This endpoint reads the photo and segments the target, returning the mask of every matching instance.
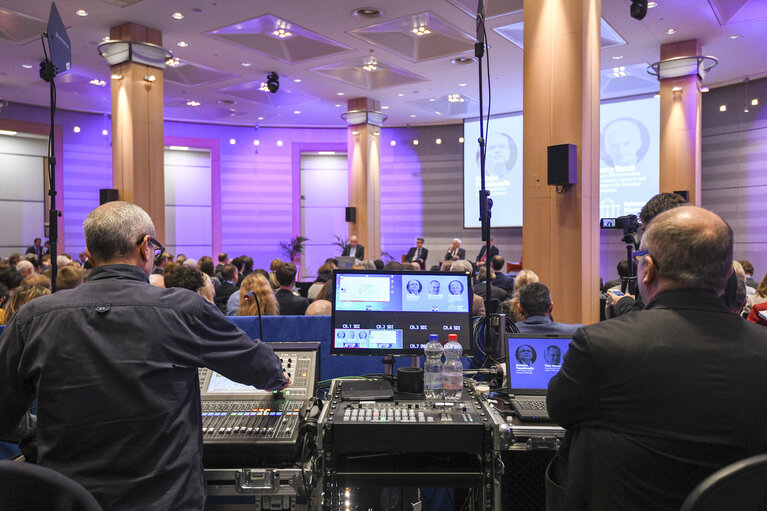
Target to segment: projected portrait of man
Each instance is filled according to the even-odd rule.
[[[440,285],[439,281],[433,279],[430,283],[429,290],[429,294],[434,295],[438,295],[440,291]]]
[[[518,362],[528,366],[532,366],[535,361],[537,357],[536,353],[533,347],[527,344],[522,344],[516,349],[515,356]]]
[[[486,176],[496,176],[500,178],[505,178],[515,166],[518,158],[518,152],[516,144],[512,138],[505,133],[499,132],[495,133],[491,132],[488,136],[486,143]],[[479,160],[480,156],[478,151],[477,156],[477,164],[480,165]]]
[[[620,118],[612,121],[606,125],[602,133],[602,151],[601,158],[607,166],[614,167],[618,170],[634,170],[648,151],[649,143],[649,133],[646,127],[638,120],[629,118]]]
[[[409,294],[414,295],[418,295],[421,293],[422,287],[421,283],[417,280],[410,280],[407,285],[407,289]]]
[[[454,280],[449,283],[449,290],[452,295],[458,295],[462,294],[463,290],[463,286],[461,282],[457,280]]]
[[[552,365],[561,365],[561,349],[557,346],[551,345],[546,348],[545,357],[546,363]]]

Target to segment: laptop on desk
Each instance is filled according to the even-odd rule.
[[[546,408],[546,396],[549,380],[559,372],[563,358],[569,346],[572,336],[553,334],[519,333],[515,334],[507,334],[506,353],[507,387],[510,398],[510,402],[522,421],[536,421],[547,422],[551,421]]]

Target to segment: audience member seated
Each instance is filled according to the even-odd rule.
[[[384,270],[389,271],[393,271],[402,270],[404,269],[403,264],[392,260],[387,262],[384,267]]]
[[[505,267],[505,261],[503,257],[498,254],[491,259],[492,270],[496,277],[492,281],[492,285],[504,289],[508,294],[512,294],[514,290],[514,281],[513,277],[506,275],[502,271]]]
[[[482,266],[479,270],[476,284],[473,287],[475,293],[483,298],[483,300],[487,300],[486,294],[487,290],[486,282],[487,282],[487,266]],[[491,294],[491,298],[499,303],[503,301],[507,298],[508,294],[506,290],[491,284]],[[489,274],[491,283],[495,277],[493,270],[491,269]]]
[[[22,285],[38,285],[46,288],[50,290],[52,289],[52,283],[50,277],[38,273],[34,273],[29,275],[22,280]]]
[[[215,291],[216,289],[212,278],[208,275],[204,273],[202,274],[206,283],[198,290],[198,294],[202,296],[210,303],[214,305]]]
[[[750,261],[746,260],[741,260],[740,263],[746,275],[746,283],[749,288],[754,290],[754,292],[748,292],[749,296],[752,295],[759,286],[759,283],[753,279],[754,269],[753,265]]]
[[[226,310],[226,316],[232,316],[237,315],[240,305],[240,292],[232,293],[227,301]],[[256,269],[250,274],[256,273],[261,274],[267,281],[270,285],[271,289],[270,274],[266,270],[260,269]]]
[[[569,335],[573,335],[577,329],[582,327],[582,324],[570,324],[554,322],[551,318],[551,313],[553,305],[548,287],[539,282],[533,282],[520,289],[519,296],[518,312],[525,319],[515,324],[521,333],[545,333]]]
[[[220,253],[218,256],[218,263],[215,268],[214,272],[217,274],[220,273],[223,268],[224,264],[225,265],[229,262],[228,255],[229,254],[224,253]]]
[[[4,320],[7,325],[20,309],[24,305],[34,299],[51,294],[50,286],[46,287],[38,284],[29,284],[25,283],[12,291],[5,308]]]
[[[483,244],[476,258],[475,263],[478,266],[484,263],[486,256],[487,245],[483,242]],[[499,255],[499,250],[494,244],[494,236],[490,235],[490,251],[489,256],[492,261],[492,257]]]
[[[152,269],[152,274],[157,274],[162,275],[168,265],[168,264],[172,262],[171,256],[167,252],[163,252],[159,259],[155,264],[153,271]]]
[[[81,265],[74,263],[76,264],[70,264],[63,267],[58,270],[56,282],[56,290],[58,291],[66,289],[74,289],[83,283],[86,273],[80,266]]]
[[[198,267],[202,273],[208,275],[209,279],[212,283],[215,289],[220,285],[220,280],[216,277],[214,269],[213,260],[210,256],[202,256],[198,262]]]
[[[273,259],[270,264],[270,271],[268,279],[271,287],[276,291],[280,287],[276,277],[276,270],[283,264],[284,264],[282,260],[278,259]]]
[[[315,300],[331,300],[332,294],[332,287],[333,283],[332,279],[326,282],[321,290],[318,294]]]
[[[212,283],[208,284],[210,279],[206,280],[207,275],[203,273],[195,266],[186,264],[191,259],[187,259],[185,263],[180,265],[178,264],[170,265],[165,271],[163,275],[164,279],[164,284],[166,288],[183,288],[199,294],[204,297],[209,301],[211,301],[208,297],[211,293],[210,287]]]
[[[440,271],[445,272],[451,271],[451,269],[453,261],[447,260],[449,261],[444,261],[440,267]]]
[[[309,304],[308,299],[294,294],[292,290],[294,285],[297,272],[296,267],[294,263],[285,263],[277,269],[276,274],[277,280],[281,287],[275,293],[279,305],[280,315],[304,315]]]
[[[517,275],[515,279],[515,289],[510,299],[500,304],[499,309],[499,313],[507,314],[507,321],[511,321],[515,323],[519,322],[525,319],[519,310],[519,291],[532,282],[539,282],[539,277],[532,270],[522,269]]]
[[[329,316],[332,312],[332,304],[330,301],[322,299],[324,300],[316,300],[311,303],[307,308],[305,314],[306,316],[315,315],[324,315]]]
[[[629,277],[629,269],[628,262],[625,258],[617,264],[617,272],[619,276],[617,279],[611,279],[606,282],[601,286],[602,292],[606,292],[611,289],[618,288],[619,290],[622,283],[622,278]]]
[[[332,275],[335,265],[326,261],[319,269],[317,277],[313,284],[310,286],[306,297],[310,300],[314,300],[326,282],[332,279]]]
[[[383,261],[381,259],[378,259],[374,260],[374,265],[376,270],[383,270],[385,265]]]
[[[27,276],[32,274],[36,270],[34,265],[31,261],[24,259],[26,260],[19,261],[16,265],[16,269],[22,277],[22,279]]]
[[[216,291],[214,302],[215,304],[223,314],[227,314],[227,302],[230,296],[231,295],[238,290],[237,284],[239,275],[236,265],[231,264],[226,264],[222,270],[222,275],[223,281]]]
[[[243,281],[239,291],[239,307],[234,315],[239,316],[258,316],[260,311],[260,315],[279,315],[280,313],[276,297],[272,290],[267,278],[260,272],[256,271],[247,276]]]
[[[733,261],[732,266],[732,271],[727,280],[724,291],[721,296],[725,304],[731,312],[740,315],[746,302],[747,297],[746,277],[742,267],[738,261]]]
[[[4,284],[0,283],[0,325],[4,325],[4,318],[5,310],[4,310],[6,303],[10,296],[10,291]]]
[[[757,304],[763,303],[767,302],[767,275],[766,273],[756,290],[756,293],[752,295],[747,297],[746,305],[744,306],[743,313],[747,317],[750,313],[752,308]]]
[[[551,484],[547,484],[547,509],[598,510],[629,509],[663,511],[676,511],[693,488],[711,473],[731,463],[767,451],[767,331],[730,313],[720,298],[732,266],[733,234],[729,226],[713,212],[687,205],[658,214],[646,229],[640,247],[637,272],[639,293],[647,306],[642,310],[578,329],[558,373],[550,381],[547,397],[549,416],[567,432],[550,470]]]
[[[416,246],[410,248],[403,262],[413,263],[417,263],[421,269],[425,267],[425,263],[428,256],[428,249],[423,247],[424,241],[424,237],[417,237],[416,240]]]
[[[183,264],[186,261],[187,257],[186,255],[181,253],[177,255],[175,262],[179,264]]]
[[[451,246],[447,250],[443,259],[444,262],[461,260],[465,259],[466,253],[465,249],[461,248],[462,240],[457,238],[452,240]]]

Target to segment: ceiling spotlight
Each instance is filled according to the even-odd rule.
[[[250,67],[252,64],[249,62],[243,62],[242,61],[241,66],[246,67]]]
[[[77,15],[83,17],[88,16],[88,12],[83,9],[80,9],[76,11],[76,13]]]
[[[719,110],[721,112],[725,112],[727,109],[726,105],[724,104],[722,105],[720,105]]]
[[[391,107],[387,105],[382,105],[381,108],[384,109],[388,109]]]
[[[415,146],[419,145],[419,141],[418,139],[414,139],[413,141],[413,145],[417,145]]]
[[[166,65],[170,67],[176,67],[180,65],[181,63],[179,58],[177,57],[172,57],[174,58],[167,59],[165,62]]]
[[[267,76],[266,84],[268,89],[270,93],[276,93],[279,89],[279,75],[275,72],[270,72]]]
[[[460,142],[458,143],[464,143],[465,139],[464,141],[464,137],[459,137],[458,141]]]
[[[339,104],[335,104],[334,106],[337,108],[341,107],[343,105]]]
[[[301,83],[302,81],[303,80],[299,78],[295,78],[293,79],[294,83]]]
[[[272,35],[280,39],[285,39],[293,36],[293,33],[291,32],[286,28],[276,28],[272,33]]]
[[[676,30],[674,28],[670,28],[665,31],[665,32],[667,35],[671,35],[676,33]]]
[[[672,92],[680,92],[684,89],[680,86],[675,86],[672,88]]]
[[[260,120],[264,120],[264,117],[260,116],[256,119]]]
[[[364,64],[362,67],[362,69],[368,72],[373,72],[378,70],[377,61],[376,57],[370,56],[365,58]]]
[[[148,75],[143,77],[144,81],[149,82],[154,82],[156,79],[155,75]]]
[[[740,34],[733,34],[729,36],[728,37],[728,38],[734,40],[734,39],[738,39],[740,36]]]
[[[442,144],[442,140],[441,138],[437,138],[435,141],[436,144],[438,145]]]
[[[342,96],[346,93],[340,92],[335,93],[339,96]]]
[[[709,92],[709,87],[701,87],[700,90],[701,93]]]
[[[431,31],[427,26],[423,25],[417,27],[415,27],[410,31],[417,36],[422,36],[427,35],[431,33]]]
[[[24,64],[22,64],[22,67],[25,69],[32,69],[33,67],[32,65]]]
[[[123,74],[113,73],[111,75],[111,79],[117,80],[121,80],[123,78]]]
[[[459,57],[451,60],[451,64],[458,65],[466,65],[474,63],[476,59],[471,57]]]
[[[254,147],[255,146],[259,146],[260,145],[260,141],[257,139],[256,138],[253,142]]]
[[[352,14],[354,17],[368,19],[373,19],[381,17],[383,13],[380,9],[368,7],[363,8],[359,8],[353,11]]]
[[[231,137],[229,141],[230,145],[235,145],[236,143],[236,139],[232,138]]]
[[[758,106],[759,103],[758,98],[753,98],[751,101],[751,105],[754,106]]]
[[[648,5],[647,0],[631,0],[630,13],[631,17],[638,20],[643,20],[647,13]]]
[[[623,55],[616,55],[611,57],[613,58],[611,59],[616,60],[620,60],[624,58]]]
[[[102,135],[105,136],[109,135],[108,134],[108,130],[107,129],[103,129],[102,131]]]
[[[300,110],[294,110],[294,112],[293,113],[297,115],[302,113],[301,112]]]
[[[283,141],[282,140],[278,140],[277,142],[277,146],[280,147],[284,146],[283,145]]]
[[[80,133],[81,130],[79,126],[74,126],[73,131],[75,133]]]
[[[200,106],[201,103],[197,101],[193,100],[190,100],[186,102],[187,107],[188,106],[192,106],[193,107]]]
[[[107,83],[103,80],[100,80],[95,78],[89,81],[89,83],[93,85],[104,87],[106,84]]]
[[[188,46],[188,42],[187,44],[185,41],[181,41],[177,43],[178,46],[183,48]]]
[[[461,102],[465,102],[466,100],[464,97],[459,94],[449,94],[448,97],[448,102],[454,103]]]
[[[396,141],[394,140],[393,139],[390,143],[391,146],[396,146]]]
[[[648,9],[651,9],[657,7],[657,2],[651,1],[647,4]]]
[[[179,12],[176,12],[172,14],[172,18],[177,20],[181,20],[185,18],[184,17],[183,13]]]
[[[268,86],[267,86],[266,82],[261,82],[259,89],[260,90],[264,92],[268,92],[269,90]]]

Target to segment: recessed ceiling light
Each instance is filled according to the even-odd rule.
[[[684,89],[680,86],[675,86],[672,88],[672,92],[680,92]]]
[[[165,61],[165,64],[170,67],[176,67],[182,64],[178,57],[172,57],[174,58],[170,58]]]
[[[476,59],[472,57],[457,57],[459,58],[455,58],[450,61],[452,64],[459,65],[466,65],[474,63]]]
[[[459,143],[464,143],[464,137],[459,137],[459,140],[458,138]]]
[[[83,17],[88,16],[88,12],[83,9],[80,9],[76,11],[76,13],[77,15]]]
[[[283,146],[283,142],[282,140],[278,140],[277,142],[277,146],[281,147]]]
[[[429,98],[430,103],[431,102],[434,102],[435,100],[435,98]]]
[[[193,107],[200,106],[201,103],[197,101],[193,100],[190,100],[186,102],[187,107],[188,106],[192,106]]]
[[[442,144],[442,140],[441,138],[437,138],[435,141],[436,144],[438,145]]]
[[[721,112],[725,112],[727,108],[726,105],[722,104],[724,105],[720,105],[719,110]]]
[[[111,40],[110,37],[111,36],[106,36],[102,38],[102,42],[109,42]]]
[[[229,141],[230,145],[235,145],[236,143],[236,139],[232,138],[231,137]]]
[[[467,83],[459,83],[458,86],[463,87],[467,86]]]
[[[334,106],[337,108],[343,106],[340,104],[335,104]]]
[[[374,19],[383,16],[383,12],[379,9],[370,7],[365,7],[363,8],[359,8],[354,10],[351,14],[355,17],[367,19]]]
[[[25,69],[32,69],[33,67],[32,65],[24,64],[22,64],[22,67]]]
[[[246,67],[250,67],[252,64],[249,62],[243,62],[242,61],[241,66]]]
[[[293,36],[292,32],[289,31],[283,28],[278,28],[280,29],[275,29],[272,33],[272,35],[276,37],[281,39],[285,39]]]
[[[346,93],[340,92],[335,93],[339,96],[342,96]]]
[[[730,39],[738,39],[740,36],[740,34],[733,34],[727,37]]]
[[[391,107],[387,105],[384,105],[380,107],[383,109],[388,109]]]
[[[264,117],[260,116],[256,119],[260,120],[264,120]]]
[[[106,136],[108,135],[108,131],[107,129],[103,129],[102,131],[102,135]]]
[[[172,14],[172,18],[177,20],[181,20],[185,18],[184,17],[183,13],[179,12],[176,12]]]
[[[647,6],[649,9],[657,7],[657,2],[651,1],[649,2],[648,2]]]
[[[452,103],[462,102],[466,102],[466,98],[465,98],[459,94],[449,94],[448,97],[448,101]]]
[[[188,45],[189,44],[184,41],[181,41],[177,43],[178,46],[184,48],[182,47],[187,47]]]
[[[396,141],[394,140],[393,139],[390,143],[391,146],[396,146]]]
[[[751,102],[751,105],[754,106],[758,106],[759,103],[758,98],[753,98]]]
[[[419,145],[419,141],[418,139],[414,139],[413,141],[413,145]]]
[[[410,116],[411,118],[415,118],[416,116],[416,114],[411,114]]]
[[[256,139],[253,141],[253,145],[255,146],[259,146],[260,144],[260,140]]]
[[[299,110],[294,110],[294,112],[292,113],[297,114],[301,114],[301,111]]]
[[[364,64],[362,67],[362,69],[368,72],[374,72],[378,70],[378,65],[377,60],[374,56],[369,56],[364,59]]]
[[[93,85],[104,87],[106,84],[106,82],[105,81],[95,78],[89,81],[89,83]]]
[[[676,30],[672,28],[670,28],[665,31],[666,34],[671,35],[677,32],[676,31]]]
[[[616,55],[611,57],[613,58],[611,59],[616,60],[620,60],[624,58],[623,55]]]
[[[172,145],[170,147],[169,145],[169,150],[180,151],[188,151],[190,147],[186,146],[182,146]]]
[[[269,88],[267,83],[265,82],[261,82],[259,89],[260,90],[264,92],[269,92]]]
[[[75,133],[80,133],[81,130],[79,126],[74,126],[73,131]]]
[[[705,93],[705,92],[709,92],[709,87],[701,87],[700,90],[700,92]]]
[[[302,81],[303,80],[299,78],[295,78],[292,80],[296,83],[301,83]]]
[[[420,25],[422,26],[415,27],[410,31],[418,37],[422,36],[427,35],[431,33],[431,30],[425,25]]]
[[[403,97],[404,95],[404,93],[398,93],[397,96],[399,97]]]

